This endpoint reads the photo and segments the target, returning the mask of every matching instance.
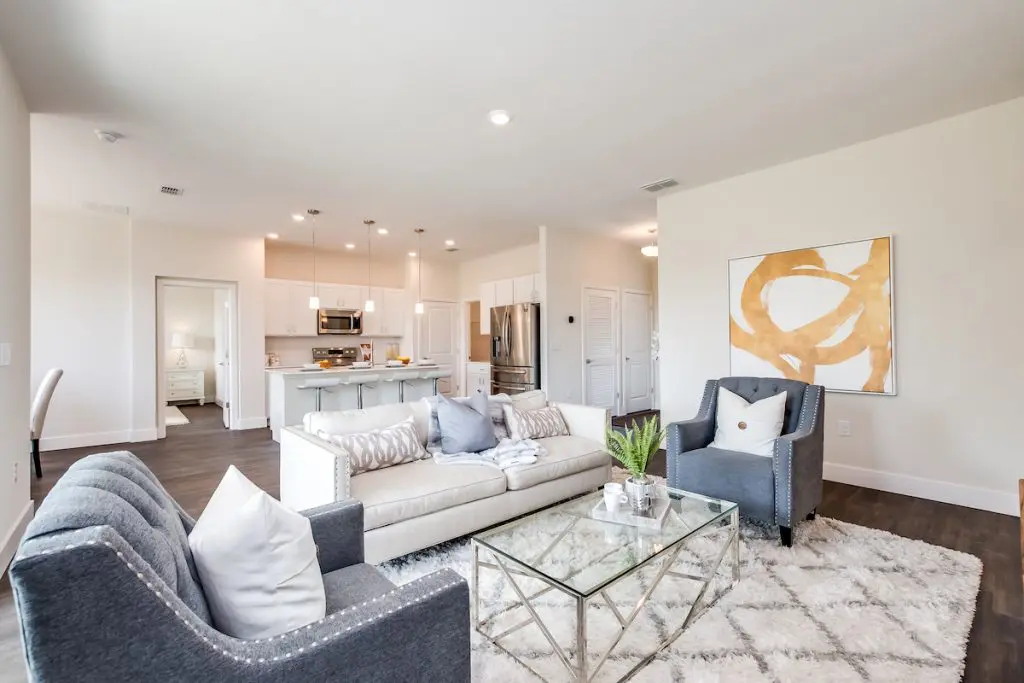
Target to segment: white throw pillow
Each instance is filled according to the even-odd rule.
[[[397,424],[381,429],[373,429],[365,432],[342,434],[330,434],[320,431],[317,436],[332,443],[347,452],[349,459],[349,472],[350,476],[377,469],[414,462],[430,455],[424,449],[416,429],[414,418],[410,416]]]
[[[787,393],[785,392],[751,403],[723,387],[719,387],[716,412],[716,430],[714,439],[710,447],[765,456],[773,456],[774,440],[780,436],[783,426]]]
[[[545,392],[542,390],[532,390],[525,392],[511,395],[511,402],[518,411],[530,411],[545,408],[548,404]]]
[[[309,519],[288,509],[252,483],[235,466],[230,466],[188,537],[189,544],[215,627],[225,634],[242,639],[266,638],[296,629],[323,618],[326,611],[325,591]]]
[[[503,406],[507,425],[509,429],[510,438],[517,440],[545,438],[556,436],[569,435],[568,428],[560,411],[556,406],[550,406],[528,411],[524,411],[512,404]]]

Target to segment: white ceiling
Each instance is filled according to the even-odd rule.
[[[135,216],[255,234],[274,231],[293,241],[309,238],[289,221],[291,212],[313,207],[323,210],[319,240],[366,242],[360,220],[371,216],[393,231],[387,242],[404,251],[414,243],[412,228],[424,226],[432,249],[453,237],[468,255],[533,241],[539,223],[642,238],[656,217],[655,198],[638,187],[669,176],[688,187],[827,150],[1024,94],[1024,3],[1019,0],[834,0],[830,2],[694,0],[363,0],[355,3],[332,0],[26,0],[0,4],[0,38],[33,112],[33,191],[36,202],[82,207],[84,202],[130,206]],[[115,146],[96,141],[93,128],[115,129],[127,137]],[[491,126],[486,113],[506,108],[515,118],[504,130]],[[158,194],[163,184],[185,188],[181,199]]]

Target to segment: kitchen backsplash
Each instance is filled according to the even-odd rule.
[[[396,342],[395,338],[373,338],[361,336],[335,335],[327,335],[318,337],[266,337],[265,352],[278,354],[281,366],[295,366],[311,362],[311,349],[315,347],[357,347],[362,343],[374,343],[374,360],[384,360],[388,344]],[[399,340],[402,353],[411,355],[411,343],[408,347],[404,339]]]

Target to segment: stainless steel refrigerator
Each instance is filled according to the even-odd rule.
[[[528,303],[493,307],[490,312],[491,318],[491,393],[516,394],[540,388],[540,304]]]

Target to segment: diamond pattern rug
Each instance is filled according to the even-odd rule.
[[[631,680],[641,682],[824,682],[899,681],[903,683],[954,683],[961,678],[982,568],[979,560],[973,556],[822,517],[797,526],[793,549],[781,547],[775,530],[749,521],[742,522],[741,581],[726,591],[731,564],[725,560],[709,593],[712,607]],[[666,576],[599,672],[596,681],[616,681],[681,623],[700,585]],[[531,665],[525,667],[473,632],[474,681],[567,681],[572,679],[538,628],[532,624],[501,640],[503,646]],[[470,573],[470,545],[465,538],[383,564],[382,571],[398,584],[446,566],[467,577]],[[571,602],[553,590],[532,602],[558,642],[572,658],[575,616]],[[607,605],[591,603],[588,640],[593,665],[617,632],[617,622]],[[481,571],[482,616],[513,604],[514,593],[497,571]],[[658,568],[657,563],[614,587],[610,595],[621,613],[632,609]],[[711,535],[696,541],[681,554],[676,568],[707,566],[720,542]],[[521,606],[496,620],[492,634],[523,620],[528,616]],[[529,592],[543,585],[525,580],[518,583]],[[532,535],[523,542],[537,547],[543,541]],[[587,541],[601,544],[600,536]]]

